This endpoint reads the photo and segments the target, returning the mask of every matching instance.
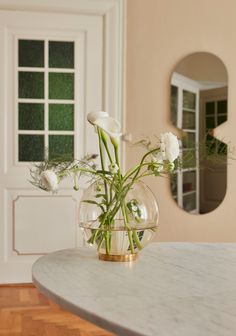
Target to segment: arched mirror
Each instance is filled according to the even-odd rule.
[[[227,88],[228,78],[226,68],[220,59],[212,54],[204,52],[199,52],[190,55],[181,60],[177,65],[172,74],[171,79],[170,102],[171,100],[171,119],[173,124],[181,130],[181,168],[175,171],[171,178],[171,191],[174,199],[181,208],[190,213],[197,214],[204,214],[212,211],[220,205],[226,193],[227,169],[227,145],[214,137],[214,129],[227,120]]]

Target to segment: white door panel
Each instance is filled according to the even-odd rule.
[[[0,11],[0,73],[1,77],[0,86],[0,147],[1,151],[0,170],[0,283],[13,282],[26,282],[31,281],[31,265],[40,255],[58,249],[73,247],[82,239],[77,229],[77,207],[82,192],[71,192],[71,182],[64,183],[63,188],[58,195],[52,196],[34,188],[29,182],[29,169],[30,163],[26,160],[36,154],[32,149],[33,141],[37,140],[40,147],[45,146],[51,148],[59,146],[63,139],[70,139],[70,149],[74,154],[74,158],[80,158],[87,152],[92,153],[98,151],[92,128],[87,126],[86,115],[89,111],[102,109],[103,89],[103,16],[89,15],[76,15],[47,13]],[[19,40],[43,41],[43,47],[44,62],[42,67],[19,65]],[[53,42],[72,42],[74,50],[74,69],[50,66],[49,49],[53,47]],[[74,114],[74,123],[72,130],[50,128],[50,118],[56,105],[70,106]],[[28,129],[21,126],[19,120],[20,110],[30,105],[42,109],[39,114],[43,117],[43,129]],[[74,95],[68,99],[53,97],[57,94],[53,81],[73,77]],[[34,78],[34,73],[43,82],[42,97],[27,97],[30,87],[21,95],[21,84],[27,82],[27,78]],[[27,114],[25,114],[26,125],[28,123]],[[64,136],[60,141],[58,136]]]

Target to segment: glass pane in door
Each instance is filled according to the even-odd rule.
[[[22,162],[43,161],[46,147],[50,158],[66,155],[69,160],[74,159],[74,114],[75,104],[74,100],[75,84],[75,46],[73,41],[50,41],[41,39],[37,40],[31,39],[18,39],[18,65],[17,70],[18,82],[17,107],[18,127],[17,131],[18,147],[18,161]],[[48,51],[48,57],[45,57],[45,51]]]

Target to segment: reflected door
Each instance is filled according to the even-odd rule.
[[[178,205],[185,210],[192,213],[198,213],[199,209],[199,179],[198,158],[196,150],[196,144],[198,143],[199,133],[199,90],[194,82],[176,74],[172,77],[171,94],[171,109],[172,121],[175,126],[182,130],[183,134],[181,145],[181,153],[180,158],[183,164],[182,168],[172,175],[171,180],[171,184],[172,194]]]
[[[210,150],[209,155],[213,156],[215,155],[221,158],[212,163],[206,160],[201,164],[209,168],[200,170],[200,205],[201,213],[207,213],[217,208],[225,197],[227,185],[227,145],[221,141],[214,139],[212,133],[214,128],[227,121],[227,87],[201,91],[200,95],[201,107],[201,114],[203,117],[200,126],[200,132],[202,140],[205,137]]]
[[[80,158],[87,152],[98,152],[91,131],[86,128],[86,112],[93,110],[102,110],[103,82],[102,64],[103,56],[103,16],[70,15],[45,13],[0,11],[0,71],[2,80],[0,93],[1,119],[0,146],[1,145],[0,184],[0,282],[24,282],[31,281],[31,265],[40,255],[55,250],[77,246],[77,207],[81,193],[71,192],[71,182],[65,182],[59,195],[50,196],[34,188],[29,182],[29,167],[32,162],[39,162],[47,156],[51,159],[61,155],[70,158]]]

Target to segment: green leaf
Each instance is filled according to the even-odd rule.
[[[112,175],[113,174],[109,171],[103,170],[97,170],[97,173],[100,174],[108,175]]]
[[[97,194],[96,193],[95,198],[100,198],[101,197],[105,198],[106,196],[106,194]]]
[[[96,205],[101,208],[101,209],[104,213],[104,209],[102,205],[95,201],[91,200],[83,200],[83,202]]]

